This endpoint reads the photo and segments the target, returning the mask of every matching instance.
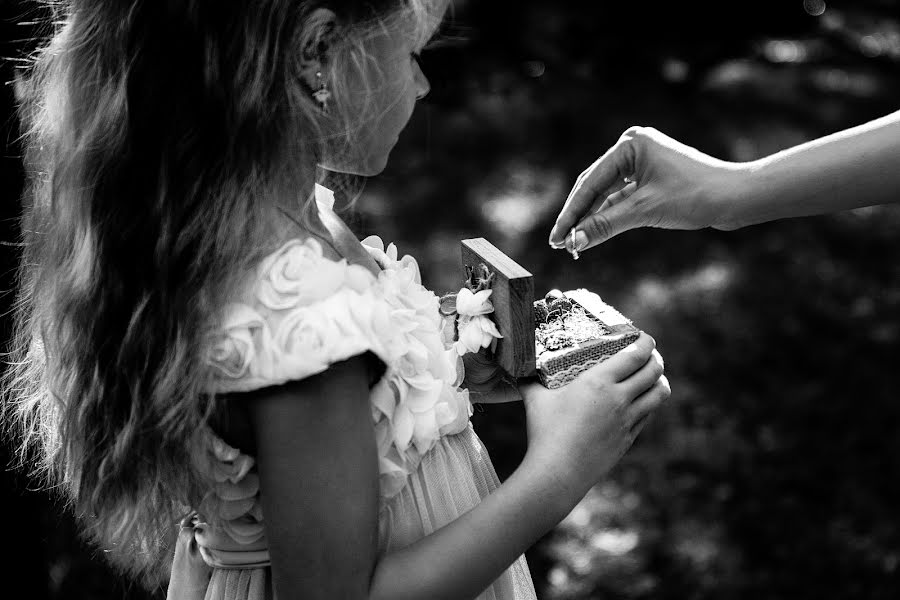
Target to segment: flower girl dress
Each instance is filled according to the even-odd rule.
[[[500,485],[487,453],[468,420],[472,412],[467,390],[459,389],[463,368],[438,309],[438,296],[422,286],[418,265],[410,255],[398,259],[396,247],[371,236],[362,242],[381,270],[376,274],[363,266],[327,258],[316,239],[291,240],[261,262],[243,297],[227,306],[209,356],[217,393],[247,391],[323,373],[332,364],[369,350],[385,364],[385,373],[370,391],[370,404],[379,457],[380,504],[378,556],[403,548],[463,515]],[[269,600],[272,596],[265,528],[279,525],[266,522],[259,503],[259,482],[253,458],[226,444],[210,430],[207,434],[212,486],[204,501],[182,521],[176,546],[168,593],[169,600]],[[479,600],[529,600],[537,598],[524,556],[520,557],[479,596]],[[327,189],[316,185],[316,198],[320,212],[330,211],[334,196]]]

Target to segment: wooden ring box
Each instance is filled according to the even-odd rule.
[[[544,299],[535,301],[533,275],[484,238],[465,239],[461,243],[462,264],[472,266],[483,264],[494,274],[491,300],[495,309],[492,317],[503,338],[498,340],[495,355],[496,362],[510,375],[517,378],[538,376],[541,382],[549,388],[558,388],[570,382],[581,372],[610,357],[636,340],[641,332],[631,322],[612,307],[603,302],[596,294],[583,289],[565,292],[565,297],[602,326],[603,333],[590,339],[583,339],[566,348],[543,351],[537,356],[536,319],[548,313]]]

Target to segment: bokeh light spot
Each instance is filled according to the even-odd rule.
[[[610,554],[617,555],[623,555],[633,550],[637,547],[639,540],[638,533],[634,531],[609,530],[599,532],[593,535],[590,542],[592,547]]]
[[[670,82],[677,83],[685,81],[689,72],[689,66],[685,61],[668,57],[663,63],[662,68],[662,74],[665,80]]]
[[[536,60],[532,60],[524,62],[524,67],[526,74],[530,77],[534,78],[538,78],[545,74],[546,66],[544,62]]]
[[[822,0],[804,0],[804,8],[807,13],[812,16],[820,16],[825,13],[826,7],[826,3]]]
[[[551,586],[558,587],[566,586],[569,580],[568,574],[564,568],[555,565],[548,573],[548,580]]]
[[[871,35],[866,35],[861,38],[859,44],[860,50],[866,57],[876,57],[881,55],[883,51],[882,45],[876,37]]]
[[[558,170],[549,170],[533,165],[515,162],[507,165],[473,191],[475,200],[485,221],[499,233],[509,238],[520,239],[559,210],[566,191],[566,180]]]
[[[795,41],[789,40],[771,40],[765,43],[763,51],[767,59],[773,62],[780,63],[788,63],[801,62],[807,58],[807,52],[805,48]]]
[[[666,279],[651,275],[642,278],[637,282],[634,290],[635,296],[635,309],[649,312],[666,310],[673,301],[691,299],[695,302],[704,296],[715,303],[732,283],[735,275],[733,265],[717,262],[713,262],[702,266],[696,270]]]

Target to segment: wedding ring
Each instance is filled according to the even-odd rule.
[[[570,252],[574,260],[579,260],[579,253],[576,247],[575,236],[575,228],[573,227],[570,231],[570,240],[571,248]]]

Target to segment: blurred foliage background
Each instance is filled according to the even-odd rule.
[[[459,239],[485,236],[535,274],[537,291],[586,287],[602,295],[657,339],[674,392],[618,468],[527,554],[541,598],[546,600],[605,599],[874,599],[900,597],[900,380],[900,208],[869,208],[823,217],[777,222],[732,232],[640,230],[623,234],[575,261],[547,247],[548,231],[574,179],[630,125],[650,125],[721,159],[748,160],[900,109],[900,0],[763,0],[709,4],[515,0],[455,1],[454,12],[438,41],[422,58],[432,89],[395,150],[387,172],[368,183],[355,219],[361,234],[377,233],[419,259],[427,284],[439,293],[460,287]],[[20,477],[2,474],[13,555],[3,565],[32,588],[27,597],[61,599],[150,597],[112,575],[98,554],[80,544],[70,518]],[[502,477],[514,470],[525,449],[523,407],[501,404],[478,411],[474,419]],[[11,241],[21,179],[10,86],[4,86],[3,241]],[[3,9],[3,57],[19,56],[29,36],[28,14],[19,2]],[[3,247],[6,290],[15,249]],[[5,63],[2,81],[10,81],[13,62]]]

